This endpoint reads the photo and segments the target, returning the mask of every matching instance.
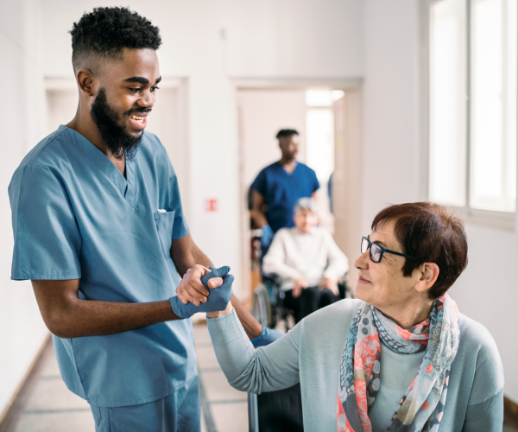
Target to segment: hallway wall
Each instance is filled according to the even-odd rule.
[[[29,143],[38,139],[45,130],[44,115],[45,109],[40,60],[38,53],[38,22],[39,0],[24,0],[6,3],[2,0],[0,7],[0,80],[3,84],[2,89],[2,102],[0,106],[0,117],[2,121],[2,155],[0,162],[0,252],[0,415],[13,394],[41,346],[47,333],[36,304],[30,282],[15,282],[10,280],[13,240],[11,225],[11,213],[7,190],[12,175],[28,148]]]

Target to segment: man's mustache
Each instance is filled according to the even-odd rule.
[[[124,115],[128,116],[133,114],[136,113],[148,113],[152,111],[152,108],[141,108],[137,109],[131,109],[124,113]]]

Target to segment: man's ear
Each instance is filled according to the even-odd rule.
[[[419,273],[417,282],[415,288],[418,292],[424,292],[430,289],[435,283],[440,273],[440,270],[437,264],[428,262],[423,264],[417,269],[416,269]]]
[[[93,97],[96,93],[96,84],[97,79],[91,70],[83,68],[77,72],[76,77],[79,88],[82,93],[87,96]]]

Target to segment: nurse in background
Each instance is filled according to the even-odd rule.
[[[300,198],[313,197],[320,186],[315,172],[310,167],[296,160],[299,149],[300,139],[298,132],[293,129],[281,129],[276,136],[281,150],[281,159],[261,170],[251,186],[253,206],[252,215],[255,222],[262,230],[263,234],[261,239],[263,256],[265,255],[275,233],[282,228],[290,228],[294,226],[293,217],[293,211],[296,203]]]

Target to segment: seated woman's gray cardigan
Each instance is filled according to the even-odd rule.
[[[236,389],[253,393],[260,393],[289,387],[301,382],[303,413],[305,431],[336,432],[337,400],[340,361],[352,319],[361,302],[357,300],[346,299],[318,311],[307,317],[285,336],[266,347],[254,349],[234,312],[218,319],[208,319],[208,326],[218,361],[230,384]],[[439,431],[444,432],[501,432],[503,420],[503,368],[495,342],[485,327],[461,314],[459,321],[460,333],[459,349],[451,368],[445,411]],[[378,408],[376,421],[379,425],[381,414],[387,426],[394,412],[392,407],[380,413]],[[382,368],[384,358],[382,346]],[[400,361],[405,361],[403,354]],[[397,409],[397,399],[394,403]]]

